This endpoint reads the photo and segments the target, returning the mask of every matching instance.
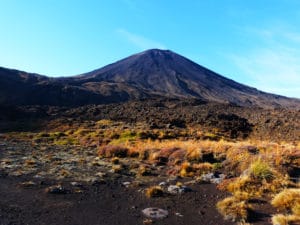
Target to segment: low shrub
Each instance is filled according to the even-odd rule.
[[[300,202],[298,202],[292,207],[292,211],[294,215],[300,216]]]
[[[261,179],[272,180],[274,177],[274,173],[272,169],[267,163],[260,160],[258,160],[251,164],[250,168],[250,172],[251,176],[252,176],[257,179]]]
[[[294,224],[295,225],[300,223],[300,216],[290,215],[277,214],[273,216],[272,217],[272,224],[275,225],[290,225]]]
[[[300,189],[290,188],[292,189],[286,189],[277,194],[272,200],[271,203],[273,206],[281,210],[290,210],[294,209],[295,211],[299,213],[300,197]]]
[[[204,163],[194,164],[193,167],[195,172],[200,175],[203,174],[211,172],[215,169],[214,168],[213,164],[206,162]]]
[[[112,157],[117,157],[122,158],[127,157],[128,153],[128,149],[126,147],[120,146],[110,145],[106,145],[108,146],[100,147],[98,151],[98,156],[101,157],[111,158]]]
[[[248,210],[252,208],[251,207],[246,201],[239,201],[241,200],[234,198],[236,197],[228,197],[217,203],[217,208],[220,213],[224,216],[224,219],[228,220],[244,222],[247,220],[248,214]]]
[[[163,196],[164,192],[162,188],[159,186],[153,186],[146,189],[146,196],[149,198],[155,197],[159,197]]]
[[[119,164],[120,161],[118,157],[113,157],[111,160],[112,164]]]
[[[179,173],[181,177],[190,177],[194,176],[194,169],[189,162],[185,162],[181,164],[181,167]]]

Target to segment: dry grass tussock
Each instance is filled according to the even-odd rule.
[[[276,195],[273,199],[271,203],[273,206],[281,210],[285,210],[283,209],[290,210],[294,208],[292,207],[297,207],[297,209],[299,209],[300,201],[300,188],[293,188],[289,189],[285,189],[281,192]]]
[[[236,199],[233,195],[233,197],[229,197],[222,200],[217,203],[217,208],[219,212],[223,215],[225,219],[235,221],[245,222],[246,221],[248,217],[248,212],[250,208],[251,210],[251,205],[246,202],[248,201],[240,201],[240,199]]]
[[[251,163],[241,176],[230,180],[229,182],[225,181],[219,185],[224,190],[231,192],[233,196],[220,201],[217,205],[217,207],[221,214],[226,218],[230,218],[234,220],[239,220],[243,222],[247,221],[247,208],[248,210],[252,207],[248,203],[253,198],[264,198],[268,199],[270,197],[267,197],[282,191],[282,192],[275,196],[272,202],[273,206],[282,209],[295,210],[293,211],[298,212],[299,208],[300,194],[299,189],[284,189],[291,186],[298,186],[290,181],[288,175],[284,175],[277,171],[273,166],[259,158],[257,160]],[[283,218],[280,216],[278,217],[274,217],[274,220],[279,220]],[[295,217],[285,217],[290,220]],[[285,223],[275,223],[280,225]],[[234,210],[236,210],[236,214],[234,214]],[[298,216],[297,214],[292,216]]]
[[[275,225],[296,225],[300,224],[300,216],[291,215],[277,214],[273,216],[272,217],[272,224]]]
[[[165,194],[164,193],[163,189],[159,186],[154,186],[147,188],[145,194],[147,195],[145,196],[149,198],[156,197],[161,197]]]

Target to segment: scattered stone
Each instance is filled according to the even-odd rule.
[[[225,179],[226,175],[224,174],[208,173],[209,174],[204,174],[201,176],[201,180],[205,182],[213,183],[214,184],[218,184],[220,183]]]
[[[184,217],[183,216],[181,213],[177,212],[176,211],[175,215],[180,217]]]
[[[35,182],[31,181],[28,181],[20,183],[21,186],[25,188],[29,188],[33,187],[37,185]]]
[[[191,188],[184,186],[170,185],[167,189],[168,192],[172,194],[180,194],[188,192],[191,192],[192,190]]]
[[[83,185],[81,183],[77,182],[71,182],[70,184],[75,187],[83,187]]]
[[[96,173],[96,176],[101,177],[106,177],[107,175],[107,174],[103,172],[100,172]]]
[[[124,182],[121,184],[127,188],[130,186],[131,182],[127,181],[125,182]]]
[[[160,181],[159,186],[166,186],[167,184],[167,182],[161,182]]]
[[[106,181],[103,179],[95,178],[91,178],[93,179],[90,179],[91,184],[94,186],[101,185],[102,184],[106,184]]]
[[[196,180],[192,180],[190,181],[184,182],[185,185],[193,185],[198,183],[200,181]]]
[[[212,178],[210,181],[211,183],[216,184],[220,184],[221,183],[223,179],[221,178]]]
[[[47,188],[46,191],[47,193],[54,194],[66,194],[71,192],[65,188],[64,187],[60,185],[55,185],[57,186],[52,186]]]
[[[179,176],[172,176],[168,178],[167,181],[168,182],[177,181],[179,178]]]
[[[201,177],[201,178],[203,181],[210,182],[210,180],[214,178],[214,173],[209,173],[207,174],[203,174]]]
[[[21,171],[14,171],[10,173],[9,174],[9,175],[18,177],[23,175],[25,173]]]
[[[156,219],[160,219],[165,218],[168,216],[168,211],[163,209],[152,207],[151,208],[147,208],[143,210],[142,209],[142,213],[146,216],[150,218]]]
[[[43,179],[44,177],[40,175],[37,174],[33,176],[33,178],[38,179]]]

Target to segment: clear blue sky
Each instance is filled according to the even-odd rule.
[[[294,0],[135,0],[0,0],[0,66],[34,72],[51,76],[66,76],[79,74],[93,70],[132,54],[151,48],[169,49],[185,56],[202,65],[239,82],[270,92],[300,98],[300,1]]]

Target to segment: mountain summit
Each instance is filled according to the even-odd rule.
[[[230,103],[242,106],[279,107],[300,107],[300,100],[266,93],[226,78],[188,59],[169,50],[151,49],[128,57],[114,63],[88,73],[67,78],[50,78],[34,74],[30,74],[14,70],[0,69],[0,83],[1,93],[0,103],[23,104],[61,105],[72,106],[80,105],[119,102],[131,100],[153,98],[193,98],[208,102]]]

